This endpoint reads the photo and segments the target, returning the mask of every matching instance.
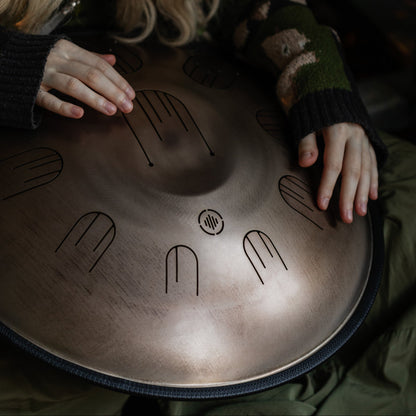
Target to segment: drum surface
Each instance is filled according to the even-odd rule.
[[[0,294],[1,331],[19,345],[51,363],[100,384],[128,392],[180,398],[226,397],[272,387],[310,370],[340,347],[352,334],[367,313],[376,291],[380,272],[374,262],[380,263],[380,231],[375,213],[346,226],[338,218],[336,205],[326,213],[318,210],[313,200],[319,177],[297,167],[288,145],[287,129],[271,92],[256,83],[245,69],[214,56],[178,50],[115,46],[119,70],[137,91],[133,112],[107,117],[91,110],[78,122],[49,114],[36,132],[2,129],[0,144],[0,223],[2,272]]]

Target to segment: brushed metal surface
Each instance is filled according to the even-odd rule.
[[[108,117],[88,109],[83,120],[76,121],[48,115],[39,131],[30,132],[2,129],[0,144],[0,224],[2,276],[0,286],[0,320],[7,327],[49,353],[99,373],[156,386],[195,388],[228,385],[259,379],[291,367],[318,351],[340,331],[356,308],[366,286],[372,259],[372,235],[368,218],[355,218],[353,225],[345,225],[333,214],[317,210],[312,193],[317,184],[310,171],[298,169],[286,144],[285,127],[270,90],[266,92],[241,69],[223,61],[178,50],[147,50],[137,47],[118,47],[119,65],[137,92],[133,113]]]

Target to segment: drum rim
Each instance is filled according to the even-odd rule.
[[[383,222],[378,201],[369,201],[368,213],[372,235],[372,261],[367,283],[362,296],[357,306],[348,320],[336,335],[315,352],[303,360],[284,370],[264,377],[241,383],[209,387],[172,387],[141,383],[101,373],[70,362],[42,349],[24,338],[0,322],[0,335],[8,338],[11,342],[31,355],[61,370],[110,389],[128,394],[137,394],[162,398],[194,400],[199,399],[214,399],[234,397],[263,391],[281,385],[310,371],[329,358],[343,346],[353,335],[362,324],[369,312],[375,300],[381,280],[383,270],[384,256]]]

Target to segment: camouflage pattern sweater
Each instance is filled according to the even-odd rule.
[[[373,127],[343,58],[338,37],[332,29],[318,24],[304,0],[222,0],[217,16],[211,21],[206,29],[217,43],[235,53],[249,63],[273,74],[276,80],[276,95],[290,122],[293,137],[297,142],[311,132],[319,132],[322,128],[341,122],[359,123],[365,130],[376,152],[379,164],[383,163],[387,154],[385,147]],[[58,35],[39,36],[22,34],[0,28],[0,125],[29,128],[35,128],[40,122],[40,112],[34,102],[42,78],[43,70],[48,53],[58,39]],[[83,0],[70,27],[85,26],[93,19],[95,28],[99,27],[103,30],[114,29],[114,22],[107,16],[114,16],[113,8],[115,2],[111,0]]]

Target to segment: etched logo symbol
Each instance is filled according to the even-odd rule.
[[[224,227],[224,222],[222,217],[217,211],[210,209],[206,209],[200,213],[198,218],[198,222],[202,230],[206,233],[210,235],[218,235],[223,231]]]
[[[264,284],[265,278],[272,278],[283,270],[288,270],[288,269],[283,259],[271,239],[264,232],[257,230],[252,230],[245,235],[243,242],[244,251],[255,271],[261,283]]]
[[[4,159],[0,159],[0,176],[2,179],[2,184],[0,194],[3,200],[13,197],[30,190],[48,184],[57,178],[61,172],[63,167],[63,161],[61,155],[54,150],[49,148],[40,147],[19,153]]]

